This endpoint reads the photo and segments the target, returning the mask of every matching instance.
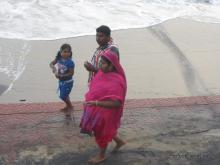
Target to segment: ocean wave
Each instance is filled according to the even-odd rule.
[[[99,26],[103,24],[109,25],[113,30],[133,28],[146,27],[177,17],[181,17],[206,22],[220,23],[220,0],[129,0],[131,1],[123,0],[18,0],[1,0],[0,5],[0,38],[11,38],[31,40],[49,40],[87,35],[95,34],[95,29]]]
[[[2,94],[4,94],[11,90],[15,81],[21,76],[25,69],[26,68],[27,58],[26,58],[30,50],[30,45],[25,41],[23,41],[16,44],[11,44],[11,45],[7,43],[2,43],[0,47],[0,73],[5,73],[3,74],[7,75],[9,81],[8,87],[4,93]]]

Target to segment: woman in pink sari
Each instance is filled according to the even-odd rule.
[[[84,113],[82,117],[80,125],[81,129],[81,133],[94,134],[95,138],[100,150],[98,154],[89,160],[89,162],[94,163],[100,163],[106,159],[105,153],[109,142],[113,139],[116,143],[116,145],[112,152],[116,152],[119,148],[125,144],[125,142],[117,136],[117,130],[120,126],[120,121],[123,111],[127,87],[125,74],[123,69],[120,64],[116,54],[110,50],[105,52],[101,57],[101,63],[100,68],[98,72],[93,79],[90,84],[89,90],[85,96],[85,102]]]

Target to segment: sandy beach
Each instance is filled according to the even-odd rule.
[[[218,43],[220,42],[220,34],[219,30],[220,24],[203,23],[182,19],[175,19],[147,28],[133,29],[113,31],[112,36],[118,45],[120,50],[121,60],[126,72],[128,81],[128,90],[127,99],[156,98],[211,95],[218,95],[220,91],[219,77],[217,71],[219,68],[218,62],[220,59],[220,51]],[[83,66],[83,62],[90,59],[97,45],[95,40],[95,36],[80,37],[47,41],[28,41],[20,40],[0,39],[0,43],[5,49],[13,53],[20,52],[24,46],[29,49],[25,58],[25,69],[21,76],[14,82],[11,90],[5,94],[0,95],[0,103],[16,103],[26,99],[26,102],[44,102],[59,101],[57,94],[57,81],[51,72],[49,67],[49,63],[54,57],[61,44],[66,43],[71,43],[73,50],[73,58],[76,64],[75,73],[75,84],[70,98],[74,101],[83,100],[87,87],[87,73]],[[8,87],[10,80],[6,80],[1,72],[0,83],[1,94]]]
[[[220,40],[220,24],[204,23],[181,19],[175,19],[147,28],[133,29],[113,31],[112,36],[119,47],[121,60],[126,72],[128,84],[128,92],[121,127],[118,134],[125,139],[127,143],[118,154],[110,156],[103,164],[110,165],[115,164],[126,165],[145,164],[154,165],[163,164],[178,165],[182,164],[195,165],[219,165],[220,143],[220,95],[220,79],[218,75],[220,56],[220,50],[219,46]],[[96,145],[93,138],[80,134],[78,126],[82,115],[82,103],[87,87],[87,80],[88,74],[83,66],[84,61],[90,59],[97,45],[94,36],[79,37],[47,41],[28,41],[22,40],[0,39],[1,56],[8,55],[18,55],[11,68],[17,68],[19,74],[15,73],[0,73],[0,131],[5,133],[0,135],[0,165],[11,164],[21,165],[38,164],[46,165],[75,164],[88,164],[87,159],[97,151]],[[70,98],[75,103],[75,120],[67,119],[59,110],[63,105],[57,94],[57,82],[49,67],[50,62],[54,57],[61,44],[66,43],[71,43],[73,50],[73,58],[76,64],[75,73],[75,84]],[[113,148],[113,143],[111,143],[108,152]],[[12,89],[6,92],[11,85]],[[21,74],[19,77],[12,77]]]

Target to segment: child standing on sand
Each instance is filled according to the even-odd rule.
[[[70,100],[69,95],[72,89],[74,80],[73,79],[75,64],[73,60],[72,59],[72,53],[71,46],[68,44],[63,44],[60,49],[60,50],[57,54],[56,58],[50,63],[50,68],[51,66],[52,71],[55,75],[56,78],[59,79],[59,83],[60,99],[64,101],[66,104],[66,106],[60,110],[64,112],[68,115],[70,115],[69,112],[74,109]],[[57,68],[54,66],[57,65]]]

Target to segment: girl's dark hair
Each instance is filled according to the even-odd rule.
[[[61,51],[65,50],[63,49],[68,49],[69,52],[70,50],[71,55],[70,53],[70,58],[72,58],[72,50],[70,44],[65,44],[67,43],[64,44],[61,46],[59,51],[58,51],[55,59],[58,60],[61,58]]]

